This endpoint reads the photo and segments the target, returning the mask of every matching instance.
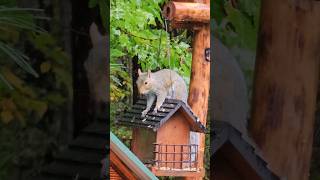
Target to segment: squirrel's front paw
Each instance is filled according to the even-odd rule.
[[[160,107],[155,107],[153,111],[154,115],[155,114],[159,111],[160,111]]]
[[[145,117],[148,112],[147,108],[146,110],[142,111],[141,116],[144,117]]]

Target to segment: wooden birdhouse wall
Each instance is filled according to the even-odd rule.
[[[189,124],[185,119],[185,117],[178,110],[165,124],[161,126],[157,132],[156,143],[161,144],[189,144],[190,125]]]
[[[211,173],[210,177],[215,178],[213,179],[224,180],[236,180],[234,179],[240,180],[244,180],[235,170],[229,162],[221,156],[216,156],[216,157],[212,163],[211,163],[213,166],[213,171],[211,171]]]
[[[156,151],[160,153],[155,157],[157,160],[161,160],[165,163],[158,164],[159,167],[167,168],[181,169],[185,168],[190,167],[190,163],[182,163],[182,161],[186,161],[190,159],[190,154],[182,154],[187,153],[191,151],[189,146],[190,126],[186,120],[184,116],[181,112],[178,111],[158,130],[156,139],[156,143],[162,145],[157,147]],[[180,146],[184,144],[186,146]],[[176,163],[170,163],[174,161]]]
[[[156,141],[156,133],[158,132],[155,132],[151,129],[137,128],[135,128],[133,129],[131,149],[134,153],[141,161],[145,163],[150,160],[154,160],[154,152],[153,154],[154,149],[154,145],[153,145]]]

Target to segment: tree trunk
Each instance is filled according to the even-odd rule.
[[[320,3],[315,1],[291,0],[285,0],[281,1],[273,0],[263,0],[261,12],[261,24],[258,36],[258,44],[255,74],[253,97],[252,119],[249,125],[249,130],[263,154],[271,169],[282,178],[293,180],[307,180],[309,175],[310,161],[311,157],[313,130],[316,104],[317,86],[319,74],[320,42]]]

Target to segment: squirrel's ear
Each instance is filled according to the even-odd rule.
[[[138,75],[140,76],[142,73],[140,67],[138,70]]]
[[[147,74],[150,79],[151,76],[151,70],[148,69],[148,70]]]

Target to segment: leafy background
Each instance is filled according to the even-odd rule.
[[[45,161],[47,156],[54,154],[61,147],[58,142],[61,119],[61,115],[66,112],[67,103],[72,100],[72,92],[71,63],[70,58],[63,50],[60,46],[57,36],[59,32],[53,30],[49,33],[43,26],[48,25],[49,20],[54,19],[59,19],[59,16],[48,18],[42,9],[23,8],[19,8],[15,0],[1,0],[0,3],[0,145],[0,179],[7,179],[22,176],[22,171],[30,173],[36,173]],[[56,26],[55,21],[52,21],[50,25]]]

